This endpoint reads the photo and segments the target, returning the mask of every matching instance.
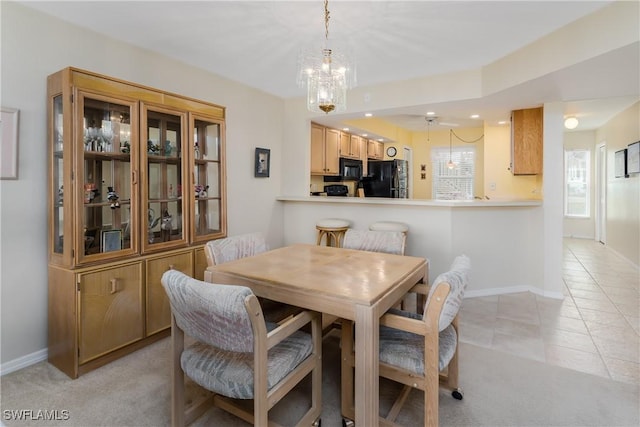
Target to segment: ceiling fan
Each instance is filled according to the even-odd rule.
[[[449,127],[457,127],[460,125],[457,123],[441,122],[439,117],[437,116],[424,116],[426,123],[427,121],[427,126],[440,125],[440,126]]]

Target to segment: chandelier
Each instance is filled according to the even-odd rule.
[[[298,85],[302,87],[307,86],[307,107],[309,111],[327,113],[334,111],[342,111],[346,109],[346,90],[355,86],[356,81],[354,64],[351,64],[346,54],[329,46],[329,25],[330,13],[328,9],[328,0],[324,1],[325,38],[323,47],[305,51],[301,53],[298,60]]]

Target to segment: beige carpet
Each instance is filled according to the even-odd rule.
[[[440,392],[440,425],[445,426],[640,426],[639,386],[614,381],[501,353],[467,344],[461,344],[460,378],[465,400],[457,401],[444,391]],[[43,362],[0,378],[2,421],[6,426],[163,426],[170,424],[169,408],[170,392],[169,366],[170,342],[166,339],[72,381],[48,363]],[[339,405],[339,339],[331,334],[324,342],[323,414],[322,427],[341,427]],[[308,384],[303,384],[299,390],[272,410],[272,417],[285,425],[292,425],[294,417],[307,406]],[[13,410],[67,410],[70,419],[61,421],[15,421],[6,415]],[[234,417],[214,408],[195,422],[194,426],[234,427],[248,425]],[[405,426],[422,425],[422,397],[420,392],[412,391],[409,402],[398,420]],[[386,409],[399,389],[394,383],[381,381],[381,409]]]

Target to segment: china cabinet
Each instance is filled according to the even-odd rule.
[[[512,111],[511,124],[511,170],[513,175],[534,175],[542,173],[543,163],[543,107]]]
[[[73,378],[169,334],[170,308],[159,279],[167,269],[176,269],[200,278],[206,265],[202,248],[206,241],[226,236],[226,204],[224,146],[224,107],[74,68],[67,68],[48,77],[49,229],[49,361]]]

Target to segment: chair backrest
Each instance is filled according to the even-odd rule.
[[[267,247],[264,234],[259,231],[254,233],[248,233],[210,241],[206,243],[205,250],[208,266],[215,265],[258,254],[267,251]]]
[[[380,252],[403,255],[406,236],[404,233],[397,231],[382,231],[362,230],[348,229],[345,234],[342,246],[344,248],[361,250],[375,252]]]
[[[429,291],[424,316],[426,317],[430,301],[434,293],[438,287],[448,283],[451,288],[446,298],[441,311],[438,324],[440,332],[448,327],[456,316],[461,306],[465,290],[468,283],[468,274],[470,270],[470,260],[468,256],[464,255],[459,255],[454,259],[449,271],[441,274],[435,279]]]
[[[188,335],[198,340],[218,348],[229,351],[249,353],[254,351],[254,339],[251,320],[245,306],[245,299],[253,293],[248,287],[207,283],[192,278],[178,270],[169,270],[163,274],[161,281],[170,301],[172,313],[178,326]]]

